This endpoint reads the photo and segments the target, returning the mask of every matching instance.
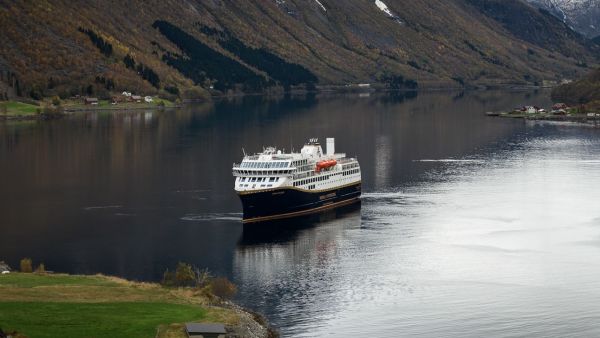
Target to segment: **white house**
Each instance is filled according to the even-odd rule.
[[[124,91],[122,94],[123,96],[130,97],[132,96],[132,93],[130,92]]]
[[[0,273],[2,274],[6,274],[10,273],[10,268],[4,261],[0,261]]]
[[[153,98],[150,96],[145,96],[144,100],[146,103],[150,103],[153,102]]]
[[[532,106],[527,106],[526,109],[526,113],[529,114],[536,114],[538,112],[536,108]]]

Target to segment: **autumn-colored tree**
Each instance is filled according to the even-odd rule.
[[[36,273],[40,273],[41,274],[46,272],[44,263],[40,263],[36,269],[35,270]]]
[[[20,271],[24,273],[30,273],[33,271],[32,266],[32,260],[29,258],[22,258],[20,262]]]
[[[237,289],[236,285],[224,277],[213,278],[210,284],[210,287],[213,294],[223,299],[230,299],[237,293]]]

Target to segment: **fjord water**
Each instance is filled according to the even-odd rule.
[[[106,273],[141,280],[159,280],[164,270],[182,260],[231,278],[239,287],[237,302],[266,315],[285,337],[342,336],[346,337],[451,336],[537,337],[600,336],[600,128],[579,125],[540,123],[485,117],[482,112],[507,109],[524,104],[549,105],[547,92],[486,92],[457,93],[431,92],[416,96],[384,95],[303,96],[274,99],[250,97],[193,106],[170,112],[85,113],[55,121],[0,124],[1,223],[0,257],[14,266],[26,255],[54,270],[75,273]],[[241,207],[234,192],[230,166],[241,159],[242,151],[254,152],[269,144],[298,149],[307,138],[336,137],[336,148],[360,159],[363,175],[363,196],[361,205],[303,219],[243,227],[240,221]]]

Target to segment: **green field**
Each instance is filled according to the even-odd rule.
[[[28,337],[155,337],[159,324],[174,323],[203,320],[207,311],[195,305],[188,305],[161,303],[127,302],[85,303],[57,302],[5,302],[0,304],[0,327],[9,331],[14,329]]]
[[[219,322],[235,326],[239,320],[237,314],[228,309],[210,306],[206,294],[199,290],[184,288],[166,288],[157,284],[131,282],[117,278],[99,275],[91,276],[83,276],[56,274],[13,273],[0,276],[0,327],[6,332],[17,331],[21,336],[30,337],[186,337],[181,324],[189,321]]]
[[[82,110],[96,110],[109,109],[114,110],[125,109],[147,109],[159,107],[159,104],[162,100],[165,108],[176,106],[174,102],[164,99],[158,98],[154,98],[154,101],[150,103],[143,102],[139,103],[133,102],[122,102],[113,105],[110,101],[106,100],[99,100],[97,105],[85,105],[79,101],[75,101],[65,100],[62,104],[67,110],[71,109]]]
[[[106,109],[113,110],[144,109],[155,109],[160,106],[159,102],[163,102],[165,108],[174,107],[176,103],[165,99],[155,98],[153,103],[142,103],[126,102],[113,105],[109,100],[99,100],[97,105],[86,105],[80,102],[82,101],[66,100],[60,104],[67,110],[101,110]],[[14,101],[7,101],[5,102],[0,102],[0,117],[4,115],[11,117],[23,117],[36,115],[38,110],[44,110],[41,106]],[[6,109],[6,113],[4,113],[3,105]]]
[[[20,102],[12,101],[8,101],[6,102],[0,102],[0,105],[5,105],[7,109],[6,115],[18,116],[31,115],[36,114],[37,109],[40,109],[40,107],[35,105]],[[0,114],[5,114],[1,109]]]
[[[21,273],[14,273],[0,276],[0,287],[29,288],[45,286],[65,286],[72,285],[83,286],[87,285],[102,286],[119,286],[116,282],[109,280],[102,276],[89,276],[67,275],[62,274],[50,275],[27,274]]]

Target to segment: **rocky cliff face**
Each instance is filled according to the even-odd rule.
[[[527,0],[531,3],[536,6],[547,10],[562,20],[571,27],[585,36],[589,38],[593,38],[600,35],[600,0]]]
[[[385,82],[400,86],[435,86],[524,84],[578,77],[587,72],[586,66],[596,65],[599,46],[589,44],[560,20],[518,0],[348,0],[344,1],[324,0],[197,0],[105,1],[99,2],[52,0],[41,2],[0,0],[0,69],[5,69],[18,78],[19,92],[30,96],[85,93],[100,95],[122,90],[175,95],[192,86],[223,90],[258,91],[277,87],[335,85],[364,82]]]

